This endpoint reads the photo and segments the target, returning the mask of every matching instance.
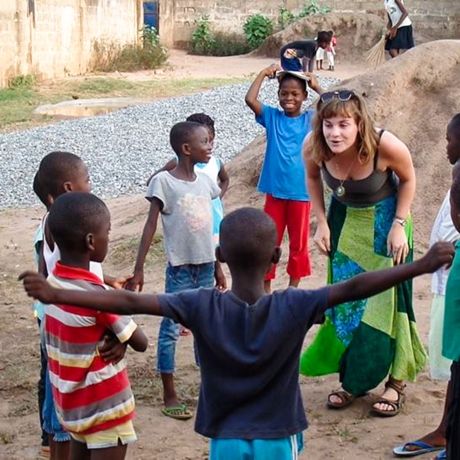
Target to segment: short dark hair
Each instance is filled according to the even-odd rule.
[[[89,233],[95,233],[110,217],[109,210],[103,201],[91,193],[77,192],[61,194],[56,200],[51,207],[48,219],[49,228],[56,243],[61,250],[71,250],[75,252],[81,249],[82,253],[85,249],[84,242],[85,236]]]
[[[332,37],[331,36],[328,31],[319,31],[317,35],[317,42],[320,43],[330,43]]]
[[[33,190],[34,192],[43,204],[48,208],[50,204],[49,200],[48,199],[48,192],[40,176],[40,171],[37,171],[34,177],[33,182]]]
[[[170,144],[177,156],[182,155],[182,146],[188,142],[191,136],[195,130],[199,128],[203,128],[203,125],[199,123],[188,121],[176,123],[173,127],[170,132]]]
[[[225,216],[221,223],[219,241],[220,239],[220,250],[224,259],[230,266],[243,267],[267,268],[272,258],[274,250],[276,246],[277,232],[274,221],[264,211],[249,207],[245,207],[236,210]]]
[[[214,125],[215,123],[213,119],[211,117],[204,113],[194,113],[187,117],[186,121],[194,122],[198,123],[207,127],[211,133],[214,138],[215,136],[215,129]]]
[[[61,194],[64,182],[73,180],[78,169],[84,162],[77,155],[67,152],[59,151],[55,151],[46,155],[41,161],[39,167],[40,180],[43,186],[52,197],[55,198]]]

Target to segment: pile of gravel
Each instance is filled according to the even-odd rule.
[[[88,164],[93,186],[93,192],[102,198],[114,197],[145,191],[145,181],[153,171],[159,168],[174,155],[169,145],[169,133],[171,126],[195,112],[206,112],[216,121],[215,154],[225,162],[230,160],[264,130],[255,122],[253,114],[244,102],[249,83],[225,86],[197,94],[161,100],[148,104],[126,108],[103,116],[63,121],[52,125],[9,134],[0,135],[0,165],[1,170],[0,195],[0,208],[33,205],[39,203],[32,190],[33,177],[42,157],[53,150],[66,150],[78,155]],[[277,105],[277,82],[266,80],[261,91],[261,100],[268,104]],[[335,78],[320,78],[321,85],[326,88],[338,82]],[[312,103],[310,95],[307,105]]]

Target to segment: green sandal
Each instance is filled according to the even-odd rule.
[[[187,420],[193,417],[193,412],[189,410],[185,404],[180,404],[180,405],[168,407],[164,407],[161,411],[163,415],[176,419],[181,420]]]

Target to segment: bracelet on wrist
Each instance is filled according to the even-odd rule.
[[[395,216],[393,220],[393,223],[396,223],[403,227],[405,227],[406,223],[406,219],[405,219]]]

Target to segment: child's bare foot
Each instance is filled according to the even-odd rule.
[[[180,324],[180,328],[179,335],[182,336],[187,336],[191,335],[191,331],[183,326],[181,325]]]

